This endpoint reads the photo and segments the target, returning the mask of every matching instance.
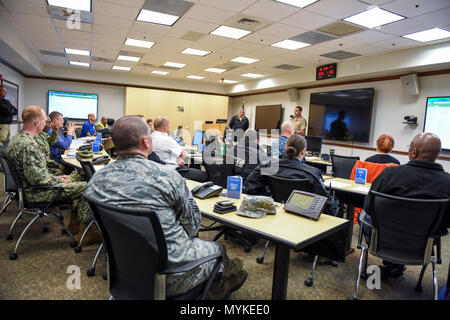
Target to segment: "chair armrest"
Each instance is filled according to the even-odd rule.
[[[37,185],[35,186],[31,186],[23,187],[24,190],[30,189],[28,190],[39,189],[54,189],[61,190],[64,188],[60,186],[44,185]]]
[[[373,229],[374,228],[371,223],[371,222],[367,220],[367,214],[364,209],[363,211],[362,209],[362,211],[359,216],[359,219],[361,223],[368,226]]]
[[[210,255],[194,261],[188,263],[181,266],[164,270],[159,274],[168,274],[183,273],[191,270],[198,266],[207,262],[213,260],[217,259],[222,260],[222,255],[220,253],[216,254]]]

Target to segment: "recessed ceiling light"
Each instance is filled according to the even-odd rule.
[[[202,76],[188,75],[190,76],[188,76],[185,78],[200,80],[206,78]]]
[[[376,7],[371,9],[357,14],[344,19],[343,20],[359,25],[363,26],[367,28],[373,28],[404,19],[406,18],[404,17]]]
[[[69,61],[71,65],[81,66],[88,67],[89,67],[89,63],[80,62],[74,61]]]
[[[240,75],[243,77],[254,78],[260,78],[265,76],[262,74],[246,73],[248,74],[244,74]]]
[[[450,32],[438,28],[435,28],[431,29],[406,35],[403,36],[403,37],[422,42],[427,42],[442,39],[449,37],[450,37]]]
[[[164,66],[178,68],[184,68],[182,67],[186,66],[186,64],[171,62],[166,62],[162,65]]]
[[[117,60],[121,60],[128,61],[137,62],[142,58],[138,57],[122,55],[119,55],[117,58]]]
[[[319,1],[317,0],[275,0],[275,1],[287,4],[298,7],[303,8],[313,3]]]
[[[129,67],[115,66],[114,65],[112,69],[115,70],[125,71],[129,71],[132,69]]]
[[[79,55],[89,56],[90,54],[90,52],[86,50],[82,50],[74,49],[65,48],[65,50],[66,54],[70,54]]]
[[[141,21],[171,26],[181,17],[173,15],[158,12],[142,9],[139,14],[136,20]]]
[[[47,0],[48,4],[51,6],[55,6],[62,7],[70,9],[86,11],[90,12],[91,10],[91,0]]]
[[[235,62],[249,64],[259,61],[258,59],[249,58],[243,57],[238,57],[233,59],[230,61]]]
[[[221,26],[216,29],[209,34],[226,37],[228,38],[239,39],[253,32],[251,31],[246,30],[225,26]]]
[[[229,80],[219,80],[219,82],[230,84],[236,83],[239,81]]]
[[[128,38],[127,38],[124,44],[124,45],[135,46],[139,47],[150,48],[155,44],[154,42],[139,40]]]
[[[168,72],[163,71],[155,70],[150,73],[154,74],[167,75],[170,73]]]
[[[222,73],[226,71],[226,69],[214,68],[207,68],[209,69],[205,69],[204,71],[209,72],[218,73]]]
[[[270,45],[272,46],[286,49],[293,50],[294,50],[305,47],[310,46],[310,44],[292,40],[286,40]]]
[[[201,50],[189,48],[188,47],[180,53],[187,54],[200,56],[204,56],[212,52],[209,51]]]

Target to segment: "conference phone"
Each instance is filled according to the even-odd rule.
[[[326,197],[311,193],[297,190],[293,190],[289,198],[283,207],[286,211],[309,218],[314,220],[318,220],[325,204],[328,198]]]
[[[219,196],[223,189],[223,187],[218,186],[213,184],[213,182],[209,181],[204,183],[203,183],[193,188],[191,191],[194,197],[201,199],[207,199],[215,196]]]

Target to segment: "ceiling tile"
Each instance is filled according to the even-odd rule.
[[[235,12],[225,10],[203,5],[195,4],[183,17],[190,18],[196,20],[209,22],[217,24],[221,24],[228,19],[235,15]],[[177,23],[174,24],[177,25]]]
[[[254,43],[249,41],[239,40],[229,45],[230,48],[240,49],[241,50],[249,52],[257,50],[262,48],[266,45]]]
[[[113,28],[114,29],[127,29],[130,27],[134,20],[130,19],[127,20],[103,15],[94,13],[93,16],[93,25],[99,25]]]
[[[305,10],[317,13],[328,17],[340,19],[348,17],[355,14],[367,10],[368,5],[363,3],[356,0],[338,0],[340,1],[332,0],[321,0],[307,7]]]
[[[75,31],[72,30],[58,29],[58,32],[62,40],[64,38],[69,38],[85,40],[90,40],[91,36],[91,33],[89,32]]]
[[[427,25],[419,21],[414,18],[409,18],[411,19],[407,19],[388,24],[380,27],[379,31],[397,36],[413,33],[420,31],[422,31],[428,29]]]
[[[448,25],[448,24],[450,20],[450,0],[449,3],[449,7],[445,9],[436,11],[431,13],[418,16],[415,19],[431,27],[439,27]],[[413,33],[414,31],[410,32],[408,33]]]
[[[248,7],[254,3],[258,1],[256,0],[228,0],[224,1],[220,0],[199,0],[198,3],[212,7],[223,9],[236,12],[239,12],[246,9]]]
[[[331,23],[337,20],[336,19],[317,14],[306,10],[303,10],[287,18],[280,21],[282,23],[301,28],[308,30],[313,30],[320,27]]]
[[[191,31],[204,33],[206,34],[216,29],[220,24],[208,22],[201,21],[185,17],[184,17],[180,19],[180,20],[176,22],[174,26],[177,28],[184,29],[185,34],[187,30]]]
[[[261,45],[268,46],[275,43],[286,39],[283,35],[274,36],[272,35],[263,34],[260,32],[255,32],[243,38],[243,40]]]
[[[350,51],[366,56],[368,56],[382,53],[389,52],[390,50],[386,48],[376,47],[371,45],[365,44],[364,44],[354,47],[351,48]]]
[[[370,30],[366,30],[368,31],[364,31],[353,34],[349,36],[343,37],[343,38],[348,40],[353,41],[360,43],[371,43],[377,41],[379,41],[389,39],[394,37],[391,35],[376,31]]]
[[[408,17],[414,17],[428,13],[445,8],[450,6],[450,2],[447,0],[396,0],[381,6],[383,8],[390,11],[403,16]]]
[[[33,3],[21,1],[13,0],[3,0],[1,1],[5,7],[7,11],[18,12],[23,14],[27,14],[35,16],[41,16],[48,17],[47,6],[42,3]]]
[[[401,37],[395,37],[397,38],[393,38],[385,40],[373,42],[372,41],[371,45],[388,49],[392,50],[403,49],[408,47],[412,47],[417,45],[417,41]]]
[[[54,23],[56,28],[66,30],[70,30],[87,32],[91,32],[91,30],[92,24],[88,23],[81,23],[77,26],[79,26],[79,29],[71,29],[72,27],[72,25],[68,24],[66,20],[57,19],[53,19],[53,23]]]
[[[301,9],[296,7],[288,5],[283,4],[275,1],[269,0],[260,0],[251,6],[242,13],[250,15],[258,17],[272,21],[277,21],[285,18],[299,11]]]
[[[100,15],[115,17],[123,19],[136,19],[142,7],[132,7],[105,1],[101,0],[94,0],[93,3],[93,10],[94,14],[102,14]],[[127,3],[124,0],[123,3]]]
[[[298,28],[279,23],[275,23],[259,31],[260,33],[275,36],[279,36],[281,35],[286,38],[289,38],[305,32],[307,30],[300,28]]]
[[[162,25],[158,25],[156,24],[137,21],[135,21],[130,31],[142,32],[152,34],[164,35],[168,33],[170,31],[171,27]]]

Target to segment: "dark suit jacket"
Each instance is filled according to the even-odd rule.
[[[415,160],[411,160],[407,164],[394,167],[388,167],[374,180],[371,186],[371,190],[396,196],[404,197],[428,199],[446,198],[450,198],[450,175],[446,173],[440,164]],[[447,211],[444,229],[450,227],[450,206],[449,204]],[[365,207],[366,212],[370,215],[371,213],[367,211],[369,202],[366,196]]]

